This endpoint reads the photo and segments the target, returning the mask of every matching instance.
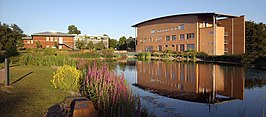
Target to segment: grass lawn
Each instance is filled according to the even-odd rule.
[[[4,86],[4,84],[0,84],[0,116],[2,117],[9,116],[7,117],[14,116],[20,116],[31,117],[42,116],[43,113],[50,107],[64,100],[65,97],[69,96],[69,93],[65,91],[59,90],[54,89],[51,85],[50,81],[55,70],[55,69],[50,67],[30,66],[14,66],[10,68],[11,75],[11,86],[7,87]]]

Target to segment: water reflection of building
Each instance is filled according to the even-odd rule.
[[[235,99],[244,99],[243,93],[244,89],[244,73],[243,68],[239,67],[225,66],[210,64],[183,63],[172,63],[170,64],[162,62],[152,62],[148,63],[142,62],[138,62],[136,63],[138,73],[137,78],[137,86],[147,89],[152,89],[156,92],[161,94],[180,99],[201,102],[211,101],[214,102]],[[212,98],[210,99],[206,100],[206,98]]]

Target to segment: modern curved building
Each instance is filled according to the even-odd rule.
[[[214,13],[192,13],[190,14],[184,14],[174,15],[156,18],[141,22],[134,25],[131,27],[135,27],[137,41],[136,42],[136,52],[149,51],[160,51],[169,50],[180,51],[193,50],[205,52],[210,55],[236,54],[240,54],[245,53],[245,16],[236,16],[224,14]]]

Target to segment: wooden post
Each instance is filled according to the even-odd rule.
[[[6,86],[9,86],[10,82],[9,75],[9,63],[8,58],[5,58],[5,70],[6,82]]]

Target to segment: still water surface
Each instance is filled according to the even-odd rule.
[[[257,117],[266,116],[266,71],[262,71],[247,69],[241,66],[223,65],[219,65],[207,63],[201,63],[173,62],[169,63],[158,61],[145,62],[137,61],[128,62],[122,63],[118,63],[116,69],[118,73],[124,73],[125,77],[132,88],[133,92],[141,97],[141,104],[146,107],[149,111],[154,113],[157,116],[200,116],[204,117],[209,116],[213,117],[222,116],[233,117],[238,116]]]

